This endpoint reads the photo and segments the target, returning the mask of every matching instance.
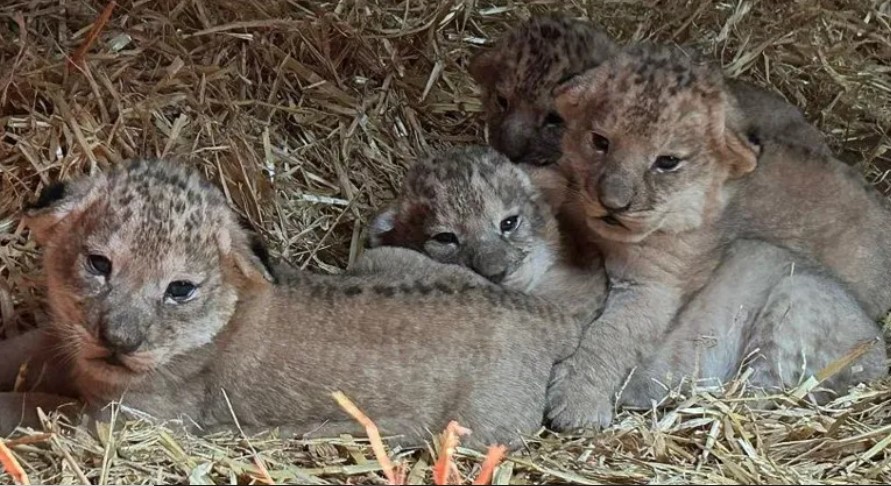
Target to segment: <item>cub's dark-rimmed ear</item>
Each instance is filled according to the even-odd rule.
[[[246,233],[250,250],[263,266],[272,278],[272,283],[276,283],[280,280],[272,262],[272,258],[265,240],[247,218],[243,217],[238,217],[239,224]]]
[[[725,91],[721,93],[720,107],[715,111],[711,125],[716,128],[719,132],[713,135],[718,145],[718,158],[727,165],[729,177],[734,178],[742,177],[756,169],[761,150],[761,145],[756,132],[745,127],[745,116],[732,96]]]
[[[65,195],[67,187],[66,183],[62,181],[55,181],[44,187],[36,200],[30,203],[26,203],[24,209],[26,214],[39,211],[39,210],[48,208],[62,200]]]
[[[568,121],[578,117],[585,101],[590,92],[596,89],[596,84],[600,76],[600,72],[602,68],[599,66],[574,75],[567,76],[563,80],[553,91],[554,104],[558,113],[564,120]]]
[[[247,281],[254,284],[266,284],[275,283],[276,279],[271,271],[265,246],[256,234],[252,231],[245,230],[233,216],[217,234],[217,244],[224,261],[230,260],[243,278]],[[257,241],[261,241],[260,246],[257,246]]]
[[[66,219],[79,217],[96,199],[100,189],[106,182],[106,177],[102,172],[96,175],[68,182],[58,181],[44,187],[34,201],[23,206],[22,218],[37,243],[43,245],[52,238],[59,223]]]
[[[395,205],[391,205],[372,218],[368,227],[368,236],[365,247],[370,248],[374,248],[386,245],[388,237],[395,230],[398,211]]]
[[[502,70],[502,60],[499,52],[494,47],[485,48],[474,55],[471,59],[468,67],[468,71],[473,79],[480,85],[486,87],[492,87],[497,83]]]
[[[566,74],[558,80],[554,89],[554,94],[556,94],[563,86],[568,85],[573,82],[576,78],[582,75],[585,71],[575,72],[571,72]]]
[[[756,169],[761,149],[760,145],[753,144],[745,133],[735,131],[731,129],[727,129],[725,133],[725,146],[727,159],[730,171],[730,177],[737,178],[744,176]]]

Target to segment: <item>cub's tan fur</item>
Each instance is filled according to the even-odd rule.
[[[553,163],[559,154],[563,123],[554,106],[552,92],[565,79],[600,64],[616,51],[614,41],[594,23],[554,15],[535,17],[511,30],[493,46],[476,55],[470,63],[469,72],[482,89],[490,145],[515,161],[536,165],[547,165]]]
[[[742,360],[754,352],[752,385],[769,388],[796,383],[800,376],[800,357],[808,356],[805,374],[812,374],[826,366],[837,350],[850,349],[863,340],[876,339],[878,330],[842,286],[789,252],[763,242],[742,240],[731,247],[703,290],[697,294],[671,322],[671,330],[650,358],[643,358],[621,397],[620,404],[642,406],[661,399],[669,388],[677,388],[679,381],[694,378],[718,383],[734,376]],[[548,258],[526,258],[508,268],[512,268],[501,284],[551,300],[584,319],[595,318],[605,297],[605,276],[599,263],[583,273],[568,259],[566,242],[560,244],[551,219],[528,217],[532,214],[550,215],[525,171],[489,148],[468,147],[452,149],[420,161],[409,170],[401,197],[375,219],[371,226],[371,246],[394,245],[416,249],[443,261],[473,267],[477,258],[484,258],[501,269],[515,247],[529,248],[546,244]],[[859,374],[849,368],[827,382],[830,389],[842,389],[856,380],[869,380],[879,375],[882,353],[872,353]],[[506,215],[521,214],[523,223],[533,225],[523,234],[500,234],[498,224]],[[432,240],[432,235],[445,229],[455,233],[459,244],[442,245]],[[837,322],[846,322],[847,332],[837,333]],[[400,269],[379,268],[372,271],[399,273]],[[529,207],[517,202],[522,200],[535,203]],[[512,212],[504,207],[525,208]]]
[[[560,141],[565,125],[554,104],[553,91],[562,82],[600,64],[619,51],[612,39],[598,26],[592,22],[551,15],[532,18],[514,28],[472,60],[469,71],[482,90],[490,144],[516,162],[538,165],[554,164],[560,156]],[[805,120],[801,112],[778,95],[745,82],[729,80],[727,86],[738,102],[746,121],[743,131],[753,138],[782,138],[821,151],[828,151],[823,135]]]
[[[115,399],[160,419],[182,418],[207,430],[231,426],[232,420],[225,396],[244,427],[279,427],[298,433],[338,434],[363,432],[332,400],[330,391],[343,390],[387,433],[405,434],[405,442],[416,442],[454,419],[474,430],[472,445],[514,442],[520,433],[534,431],[541,423],[552,364],[574,352],[581,330],[580,325],[543,301],[481,282],[477,275],[458,267],[436,264],[417,252],[395,248],[368,251],[364,268],[400,268],[401,275],[365,273],[349,276],[329,276],[293,271],[279,284],[218,190],[197,174],[162,161],[141,161],[126,169],[79,180],[48,196],[29,215],[28,224],[45,249],[44,261],[53,318],[50,335],[68,365],[60,371],[71,379],[76,391],[94,410]],[[184,292],[189,281],[197,285],[192,293]]]
[[[550,300],[585,322],[589,322],[598,314],[605,298],[606,280],[598,254],[590,251],[585,255],[574,254],[571,246],[564,244],[553,211],[528,173],[491,148],[470,146],[450,149],[418,161],[407,173],[401,195],[371,223],[370,246],[390,245],[410,248],[424,253],[437,261],[465,266],[499,285]],[[547,176],[545,172],[529,168],[535,177]],[[516,227],[504,226],[512,217]]]
[[[872,319],[891,306],[891,247],[891,217],[878,195],[838,160],[800,147],[766,141],[761,152],[743,134],[746,119],[725,87],[720,71],[695,62],[678,50],[638,45],[579,77],[557,92],[557,107],[567,123],[561,166],[571,180],[570,194],[561,210],[584,231],[576,236],[602,249],[611,288],[601,317],[587,330],[578,352],[555,369],[555,383],[549,394],[550,415],[558,427],[605,424],[611,420],[613,398],[627,374],[640,359],[652,356],[680,309],[713,277],[728,244],[741,237],[761,239],[796,250],[846,284]],[[818,362],[845,354],[844,339],[831,338],[811,350],[807,344],[801,349],[817,354],[806,359]],[[821,301],[808,297],[820,292],[807,287],[782,292],[800,296],[790,304],[804,315]],[[877,346],[859,364],[870,369],[862,377],[883,373],[884,346]],[[849,326],[869,326],[857,319],[814,326],[813,332],[853,333]],[[771,333],[773,346],[784,349],[800,341],[800,334]],[[878,330],[857,327],[859,334],[878,336]],[[765,326],[779,326],[772,319]]]
[[[838,280],[788,250],[757,240],[737,240],[728,249],[706,285],[687,302],[670,324],[670,330],[661,338],[652,355],[645,355],[619,397],[618,404],[649,408],[669,391],[692,382],[714,386],[733,378],[745,364],[754,370],[748,382],[757,391],[777,392],[779,388],[796,386],[804,377],[812,376],[849,351],[868,341],[873,348],[858,364],[843,369],[822,383],[823,391],[814,391],[814,398],[821,402],[830,397],[829,391],[842,392],[855,383],[874,380],[885,374],[885,346],[880,341],[880,330]]]

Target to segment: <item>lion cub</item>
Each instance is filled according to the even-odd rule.
[[[325,434],[362,433],[362,429],[339,408],[330,393],[339,389],[353,399],[387,433],[404,434],[406,442],[416,443],[454,419],[473,430],[473,444],[514,443],[520,433],[534,432],[541,424],[552,365],[570,354],[579,340],[581,325],[544,301],[482,283],[474,272],[434,262],[414,251],[396,248],[371,250],[364,255],[368,267],[400,268],[400,274],[330,276],[295,271],[278,284],[254,241],[239,224],[220,191],[196,173],[164,161],[138,161],[127,168],[72,182],[49,192],[27,213],[27,224],[45,249],[44,262],[53,321],[48,334],[54,345],[42,352],[51,361],[57,349],[68,367],[60,370],[94,411],[115,399],[160,419],[183,419],[206,430],[231,427],[233,413],[248,429],[280,427],[292,432]]]
[[[793,278],[794,290],[775,286],[768,291],[785,293],[787,312],[760,311],[765,326],[781,329],[769,335],[771,347],[817,353],[806,357],[808,364],[825,362],[849,352],[850,336],[880,337],[872,322],[891,305],[891,213],[876,194],[850,169],[824,153],[767,141],[761,150],[744,136],[745,118],[733,96],[728,93],[720,71],[695,62],[679,50],[640,45],[627,50],[558,89],[556,103],[567,125],[560,165],[572,184],[562,211],[584,231],[576,236],[601,249],[611,288],[601,317],[588,328],[578,352],[555,369],[555,382],[549,394],[550,416],[558,427],[607,424],[612,418],[613,398],[628,373],[639,361],[653,356],[679,312],[713,278],[728,246],[741,237],[760,239],[800,252],[797,262],[828,268],[835,290],[824,292],[804,265],[807,278]],[[785,320],[807,322],[806,316],[823,301],[842,292],[845,285],[864,309],[837,314],[850,317],[785,334]],[[866,369],[860,377],[884,375],[884,345],[875,345],[858,365]],[[816,350],[801,342],[801,332],[829,333]],[[780,362],[787,370],[794,363]]]
[[[564,130],[564,121],[554,103],[553,91],[563,82],[602,63],[617,53],[620,47],[595,23],[557,15],[532,18],[512,29],[490,47],[477,54],[470,63],[469,72],[481,88],[490,144],[515,162],[536,165],[548,165],[557,162],[561,153],[560,141]],[[822,134],[805,120],[801,111],[776,94],[742,81],[729,80],[727,84],[748,122],[745,130],[753,139],[781,137],[823,151],[829,151]]]
[[[612,39],[597,24],[556,15],[534,17],[511,30],[491,47],[473,56],[468,71],[482,89],[490,145],[514,161],[534,165],[548,165],[554,163],[559,155],[564,122],[554,106],[552,90],[567,78],[600,64],[616,52],[617,48]]]
[[[460,265],[471,269],[495,284],[547,299],[581,320],[589,323],[599,313],[606,294],[606,279],[598,254],[591,252],[585,255],[573,254],[573,248],[562,241],[557,221],[536,183],[543,185],[546,181],[532,179],[527,171],[513,164],[503,155],[488,147],[469,146],[446,150],[419,161],[407,171],[400,196],[370,224],[370,247],[397,246],[419,251],[440,262]],[[533,177],[547,174],[530,168]]]

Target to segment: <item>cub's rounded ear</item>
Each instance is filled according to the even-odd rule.
[[[585,99],[594,88],[599,75],[598,68],[593,68],[581,73],[568,76],[554,89],[553,94],[555,104],[557,111],[563,119],[568,121],[574,119],[580,115],[581,108]]]
[[[57,181],[48,185],[41,191],[37,200],[32,203],[28,204],[24,208],[26,212],[35,211],[48,208],[62,200],[65,196],[66,192],[66,183],[62,181]]]
[[[396,205],[391,205],[372,219],[368,228],[367,248],[372,248],[385,246],[386,237],[395,229],[397,213]]]
[[[760,147],[752,143],[745,135],[732,130],[727,130],[725,136],[725,145],[728,155],[728,159],[730,163],[730,176],[733,178],[741,177],[755,170],[760,152]]]
[[[270,265],[268,252],[259,237],[252,230],[248,231],[240,224],[233,219],[218,234],[217,238],[220,254],[226,259],[231,259],[240,274],[249,282],[256,284],[268,284],[276,281]]]
[[[468,70],[472,78],[481,86],[490,87],[496,84],[502,71],[501,66],[502,62],[500,54],[492,48],[481,51],[474,55],[469,63]]]
[[[751,172],[756,168],[761,149],[760,141],[754,131],[746,129],[745,118],[734,98],[725,91],[722,95],[721,109],[716,115],[717,120],[714,124],[720,131],[716,136],[719,147],[719,158],[727,163],[730,178],[739,178]]]
[[[532,185],[537,189],[541,196],[552,212],[557,213],[565,201],[567,196],[567,189],[569,181],[566,175],[562,173],[559,169],[551,166],[539,167],[523,167],[529,178]]]
[[[263,266],[272,278],[274,282],[278,281],[278,276],[273,265],[271,257],[266,243],[260,234],[247,219],[248,218],[239,218],[239,223],[242,228],[247,234],[248,241],[251,251]]]
[[[99,188],[105,184],[106,176],[101,173],[96,175],[69,182],[55,182],[45,187],[40,193],[36,201],[26,205],[23,209],[23,219],[38,244],[45,244],[53,235],[59,223],[65,219],[78,217],[96,200]]]

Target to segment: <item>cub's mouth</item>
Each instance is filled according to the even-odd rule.
[[[639,242],[648,236],[654,229],[646,219],[639,218],[634,215],[623,215],[619,217],[609,214],[599,215],[589,220],[591,225],[591,229],[602,238],[615,241],[630,243]]]
[[[126,365],[122,357],[113,353],[109,353],[108,355],[100,357],[92,357],[85,360],[90,366],[106,372],[128,374],[135,374],[136,372]]]
[[[602,217],[601,220],[605,222],[607,224],[611,226],[615,226],[624,227],[624,225],[617,219],[613,216],[608,214],[607,215]]]
[[[98,360],[111,367],[120,368],[120,371],[135,371],[130,368],[124,360],[123,356],[116,353],[110,353],[108,356],[100,358],[95,358],[95,360]]]
[[[98,369],[105,373],[115,373],[125,375],[136,375],[148,373],[154,369],[154,362],[146,353],[128,354],[124,354],[104,349],[99,348],[84,356],[85,360],[89,366]]]
[[[78,326],[68,329],[71,333],[63,344],[64,351],[72,358],[72,365],[93,379],[115,385],[125,384],[151,372],[157,367],[157,359],[152,351],[144,351],[127,354],[116,352],[103,344],[83,326]]]

